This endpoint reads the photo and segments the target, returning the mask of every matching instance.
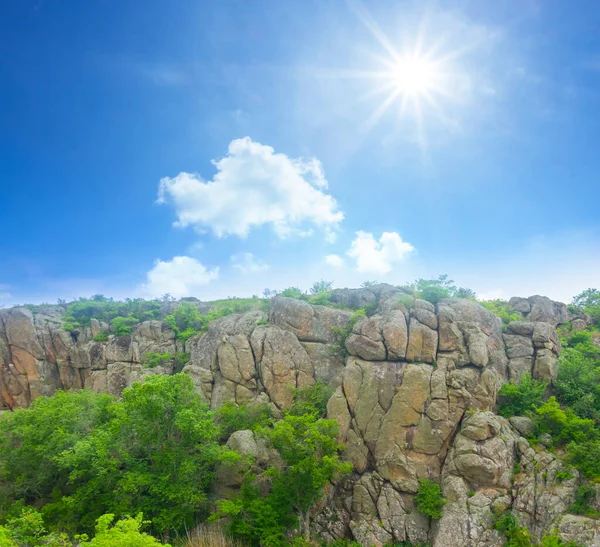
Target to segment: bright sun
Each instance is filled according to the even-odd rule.
[[[436,84],[436,75],[434,66],[426,59],[416,56],[408,56],[398,60],[398,61],[391,71],[391,76],[393,80],[396,91],[410,95],[418,95],[427,93],[435,88]]]

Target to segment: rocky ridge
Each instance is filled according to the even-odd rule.
[[[27,406],[36,398],[63,389],[89,388],[118,395],[127,386],[149,374],[172,374],[171,365],[149,369],[143,363],[146,352],[191,354],[185,370],[213,409],[228,400],[240,404],[267,403],[284,410],[291,402],[291,387],[303,387],[322,380],[335,390],[328,403],[328,417],[338,421],[346,459],[354,464],[354,474],[331,488],[314,518],[315,531],[328,540],[351,537],[368,547],[394,541],[429,542],[435,547],[451,544],[482,547],[502,545],[504,541],[492,527],[492,508],[508,509],[538,537],[556,528],[560,536],[587,545],[600,545],[600,525],[595,519],[567,514],[580,481],[578,476],[560,481],[555,474],[564,468],[554,455],[527,442],[527,418],[505,419],[493,414],[500,385],[528,374],[552,381],[561,349],[555,327],[570,321],[587,321],[572,316],[566,306],[543,297],[514,298],[509,302],[524,318],[503,327],[501,319],[472,300],[444,299],[437,306],[415,298],[398,288],[384,284],[364,289],[340,289],[332,291],[330,302],[338,307],[313,306],[304,301],[278,296],[272,299],[269,311],[227,316],[211,323],[206,334],[192,337],[183,345],[168,326],[159,320],[143,322],[128,336],[110,336],[106,343],[92,340],[104,327],[95,321],[76,337],[60,328],[65,309],[57,306],[36,309],[16,308],[0,311],[0,409]],[[448,501],[442,519],[434,523],[414,510],[414,496],[421,478],[438,480]],[[264,456],[265,448],[248,432],[236,432],[229,444]],[[366,307],[375,313],[357,321],[353,310]],[[345,351],[340,347],[340,332],[346,332]]]

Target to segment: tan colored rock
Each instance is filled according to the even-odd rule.
[[[333,327],[346,329],[353,312],[321,306],[312,306],[301,300],[278,296],[272,299],[269,315],[269,322],[296,335],[300,341],[336,344],[336,336]]]
[[[406,355],[406,361],[431,363],[436,359],[437,353],[438,335],[437,331],[433,330],[427,326],[419,322],[415,317],[411,317],[409,325],[409,340]]]

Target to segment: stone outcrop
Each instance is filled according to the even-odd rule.
[[[596,520],[567,514],[580,481],[575,473],[571,479],[557,480],[562,463],[542,447],[532,448],[525,438],[533,429],[529,418],[515,416],[508,421],[494,414],[498,390],[505,381],[518,381],[525,373],[548,380],[554,379],[561,349],[555,327],[573,319],[567,307],[540,296],[510,299],[525,320],[503,325],[501,319],[472,300],[444,299],[436,306],[387,283],[361,289],[332,290],[331,301],[336,307],[315,306],[303,301],[278,296],[272,299],[268,313],[258,311],[224,317],[211,323],[206,333],[178,343],[172,330],[161,321],[148,321],[134,327],[130,336],[110,336],[107,342],[94,341],[93,337],[107,328],[96,321],[75,337],[60,328],[65,309],[56,306],[43,309],[14,308],[0,312],[0,383],[2,404],[9,409],[29,405],[34,398],[60,390],[86,387],[119,395],[124,388],[148,374],[172,374],[172,365],[150,369],[143,364],[146,353],[189,353],[190,359],[184,371],[213,409],[228,401],[237,404],[269,404],[277,412],[291,405],[294,390],[322,381],[330,385],[333,393],[327,405],[328,417],[339,423],[339,441],[344,444],[343,457],[353,464],[353,475],[330,487],[313,518],[315,532],[327,539],[353,538],[365,546],[407,541],[418,544],[494,547],[504,543],[492,526],[492,513],[496,510],[509,510],[538,537],[548,530],[557,529],[562,537],[590,545],[600,541]],[[420,478],[438,480],[448,501],[442,519],[435,524],[415,510],[415,496]],[[278,459],[251,431],[237,431],[227,443],[262,467]],[[241,481],[240,469],[218,469],[220,496],[236,491]],[[353,309],[366,309],[367,315],[357,321]]]

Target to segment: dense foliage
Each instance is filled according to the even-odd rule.
[[[417,510],[422,514],[434,520],[440,519],[442,517],[443,507],[447,501],[443,497],[441,488],[439,484],[429,479],[421,479],[419,482],[419,487],[415,499]]]
[[[505,547],[582,547],[574,541],[564,541],[554,532],[545,534],[539,542],[535,540],[526,527],[520,525],[516,517],[508,513],[494,514],[494,528],[506,538]]]
[[[97,518],[106,513],[119,515],[143,513],[152,520],[152,530],[159,532],[177,531],[193,525],[197,516],[207,511],[206,494],[213,480],[215,466],[229,451],[218,444],[219,431],[208,408],[203,404],[188,376],[180,374],[173,376],[154,376],[124,391],[121,401],[86,391],[75,393],[58,393],[55,397],[38,399],[31,408],[16,411],[1,420],[0,483],[4,505],[19,499],[42,506],[42,513],[49,524],[68,531],[91,531]]]
[[[502,319],[504,325],[506,325],[513,321],[523,321],[523,316],[517,312],[506,302],[497,298],[496,300],[485,300],[479,302],[481,305]]]
[[[600,348],[597,341],[600,337],[597,331],[597,325],[592,325],[585,330],[573,331],[569,324],[559,328],[563,350],[560,357],[557,377],[552,384],[553,395],[544,401],[547,386],[545,382],[533,380],[530,375],[525,375],[520,383],[503,385],[499,393],[498,413],[507,417],[514,415],[529,415],[534,419],[536,436],[546,433],[551,435],[553,446],[564,451],[565,462],[580,470],[584,476],[594,480],[600,479]],[[590,314],[599,301],[600,292],[595,289],[588,289],[575,298],[576,311]]]
[[[153,300],[148,301],[140,298],[118,301],[99,295],[95,295],[88,299],[82,298],[67,305],[67,312],[63,319],[63,329],[68,330],[74,330],[90,326],[91,318],[114,325],[113,321],[118,318],[127,319],[127,321],[117,321],[117,327],[126,327],[136,323],[159,318],[160,314],[160,302]]]
[[[45,526],[42,515],[32,507],[24,507],[16,517],[8,518],[5,525],[0,525],[0,547],[71,547],[75,545],[79,547],[156,547],[160,546],[171,547],[167,544],[163,544],[153,537],[140,530],[144,523],[140,512],[136,518],[126,517],[111,525],[115,518],[111,513],[99,517],[96,527],[95,536],[90,542],[87,534],[75,535],[75,544],[72,544],[67,535],[62,533],[48,532]]]
[[[334,479],[350,472],[351,464],[340,462],[339,453],[342,447],[335,441],[338,431],[338,422],[323,419],[325,392],[324,386],[318,384],[310,388],[295,391],[294,403],[289,411],[284,411],[283,418],[271,426],[257,428],[257,434],[265,439],[281,455],[283,466],[274,465],[259,474],[249,468],[240,494],[233,499],[218,501],[218,511],[212,518],[228,518],[232,533],[253,545],[280,546],[291,544],[286,532],[297,524],[307,542],[310,534],[310,511],[317,500],[322,496],[323,488]],[[270,485],[269,493],[264,493],[259,486],[267,481]]]
[[[448,275],[444,274],[435,279],[418,279],[413,283],[402,287],[407,291],[411,292],[414,296],[428,301],[435,305],[437,305],[441,299],[450,297],[475,299],[475,292],[470,289],[456,286],[452,280],[448,279]]]
[[[498,403],[497,413],[505,417],[517,415],[527,415],[535,411],[543,402],[543,397],[548,385],[547,382],[540,380],[534,380],[530,374],[525,374],[518,383],[509,383],[502,386],[498,394]]]

